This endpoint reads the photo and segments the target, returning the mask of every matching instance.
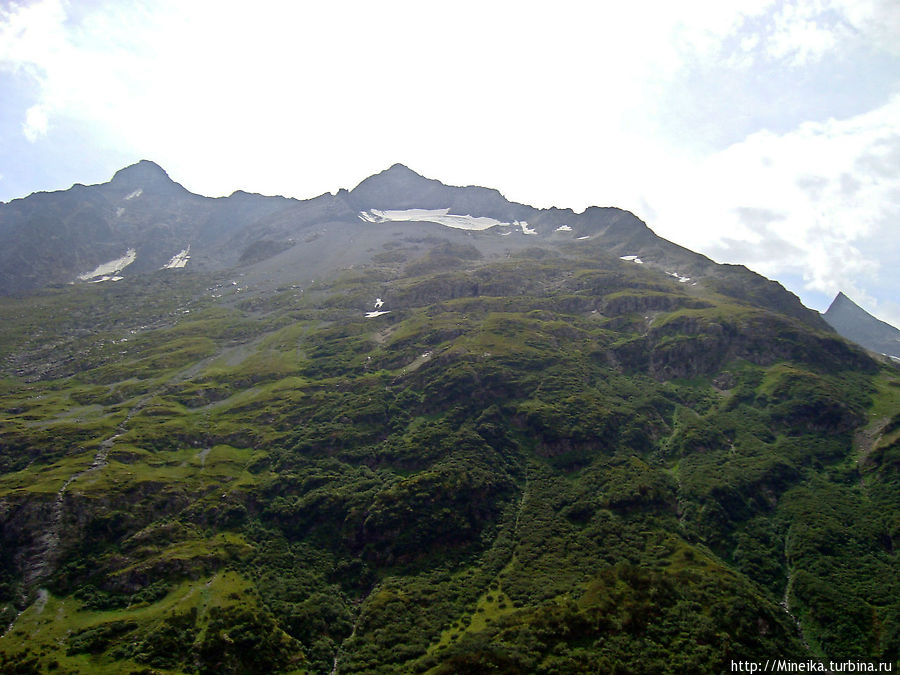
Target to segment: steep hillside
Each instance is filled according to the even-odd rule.
[[[276,210],[245,228],[234,213],[228,240],[252,245],[306,232],[289,247],[250,259],[129,274],[117,282],[66,285],[0,299],[0,625],[0,670],[19,672],[449,673],[720,672],[734,659],[900,657],[900,375],[842,339],[778,285],[741,268],[721,266],[657,237],[630,213],[608,208],[575,213],[511,205],[490,189],[450,188],[394,166],[355,190],[318,198],[323,215],[298,224]]]

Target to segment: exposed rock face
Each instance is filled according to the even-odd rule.
[[[840,291],[822,317],[842,336],[870,350],[900,359],[900,330],[889,324],[876,318],[861,308]]]
[[[177,252],[192,247],[194,265],[217,268],[233,264],[242,252],[229,245],[232,232],[263,220],[289,201],[281,198],[241,194],[222,199],[212,199],[194,194],[172,181],[160,166],[145,160],[117,172],[109,183],[91,186],[77,185],[68,190],[36,194],[0,205],[0,293],[5,294],[68,283],[109,262],[120,258],[133,249],[137,255],[127,271],[129,276],[161,269]]]
[[[150,160],[142,160],[137,163],[116,172],[111,181],[107,184],[110,192],[114,190],[127,191],[126,197],[139,190],[142,195],[135,195],[130,199],[147,194],[190,194],[183,186],[174,182],[160,166]]]
[[[399,163],[363,181],[355,188],[304,200],[265,196],[238,191],[228,197],[215,199],[193,194],[174,181],[155,163],[144,160],[118,171],[108,183],[37,194],[0,205],[0,295],[78,281],[111,281],[172,267],[172,258],[189,251],[188,269],[231,270],[277,287],[303,269],[309,279],[319,278],[337,269],[368,264],[399,237],[436,237],[473,248],[483,256],[506,256],[528,250],[530,257],[577,246],[619,257],[636,258],[670,276],[693,282],[704,280],[725,295],[761,305],[821,329],[827,325],[782,287],[740,266],[722,265],[659,237],[631,212],[611,207],[591,207],[580,213],[558,208],[540,209],[508,201],[496,190],[476,186],[454,187],[422,176]],[[359,214],[373,210],[402,212],[411,209],[441,211],[502,224],[479,231],[456,229],[432,222],[400,221],[367,222]],[[131,261],[121,270],[113,263],[126,257]]]

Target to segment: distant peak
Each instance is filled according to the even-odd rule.
[[[871,351],[900,359],[900,330],[896,327],[879,319],[855,303],[843,293],[839,292],[823,316],[826,322],[830,324],[839,334]]]
[[[424,177],[401,163],[395,163],[387,169],[365,179],[348,194],[348,203],[359,211],[421,209],[429,210],[450,209],[452,214],[494,218],[502,222],[524,219],[519,205],[510,204],[497,190],[476,186],[451,186],[434,179]]]
[[[163,194],[191,194],[183,186],[171,179],[164,169],[154,162],[147,160],[142,160],[116,172],[109,184],[118,191],[123,190],[130,192],[140,190],[142,194],[150,193]]]
[[[114,174],[111,182],[115,184],[121,184],[130,185],[139,183],[146,184],[151,184],[174,183],[166,172],[157,164],[149,160],[142,160],[134,164],[121,169]]]
[[[422,176],[402,163],[396,163],[376,175],[402,175],[413,176],[419,178],[423,178]]]
[[[165,173],[165,171],[156,163],[151,160],[142,159],[130,167],[142,167],[155,170],[159,172]]]
[[[395,163],[387,169],[365,179],[350,192],[353,197],[362,201],[366,206],[383,207],[394,204],[398,199],[408,198],[413,195],[422,193],[423,191],[439,189],[443,186],[439,181],[428,179],[424,177],[400,163]]]
[[[382,181],[386,180],[395,181],[425,181],[430,180],[401,163],[395,163],[385,169],[371,176],[366,180],[372,180],[377,179]]]
[[[860,307],[846,295],[842,292],[840,290],[830,305],[826,313],[838,307],[845,306]]]

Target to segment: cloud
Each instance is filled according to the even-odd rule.
[[[37,76],[42,65],[58,58],[59,48],[65,40],[64,22],[66,17],[65,5],[57,0],[45,0],[26,4],[11,3],[6,7],[0,7],[0,64],[6,69],[27,69]]]
[[[859,49],[898,55],[900,51],[896,37],[900,32],[900,6],[892,0],[787,0],[777,3],[763,3],[741,14],[741,20],[732,25],[732,32],[721,34],[716,46],[718,56],[732,65],[748,67],[769,59],[794,68],[802,68],[818,62],[835,53]]]
[[[739,220],[744,224],[755,229],[770,229],[773,224],[784,220],[787,214],[766,208],[754,207],[737,207],[734,210]]]
[[[774,18],[773,27],[767,39],[765,53],[771,58],[787,60],[792,66],[803,66],[822,57],[837,46],[838,42],[848,37],[848,30],[845,24],[839,21],[824,3],[804,2],[794,4],[786,3]]]
[[[847,23],[860,40],[864,40],[872,49],[889,53],[896,56],[900,54],[900,42],[897,38],[900,33],[900,5],[894,0],[836,0],[834,3],[838,9],[842,20]]]
[[[48,128],[48,119],[46,106],[41,104],[37,104],[30,107],[26,112],[25,120],[22,125],[23,134],[30,142],[34,142],[47,134]]]
[[[892,267],[885,268],[885,250],[896,238],[896,224],[900,219],[900,96],[894,96],[887,104],[871,112],[848,119],[804,124],[788,133],[758,132],[693,166],[684,167],[681,180],[671,186],[663,200],[647,198],[659,214],[658,230],[666,237],[678,232],[678,240],[728,262],[745,262],[762,273],[777,278],[791,272],[802,275],[805,290],[832,295],[842,289],[876,305],[879,297],[892,297],[900,281]],[[684,202],[685,183],[703,186],[702,199]]]

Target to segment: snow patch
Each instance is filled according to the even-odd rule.
[[[121,257],[98,266],[91,272],[79,275],[77,278],[82,281],[93,280],[99,277],[108,277],[108,279],[97,279],[100,280],[118,280],[112,278],[136,260],[136,250],[131,248]]]
[[[466,215],[451,214],[449,208],[443,209],[427,209],[381,210],[361,211],[357,216],[365,222],[375,223],[398,222],[431,222],[453,228],[474,231],[482,231],[494,227],[506,227],[521,228],[522,233],[528,235],[538,235],[537,231],[529,227],[527,222],[523,221],[504,222],[490,217]],[[505,236],[512,232],[500,232]]]
[[[625,256],[620,256],[620,259],[633,262],[639,264],[643,264],[644,261],[639,258],[638,256],[634,255],[629,255]]]
[[[558,227],[557,227],[555,231],[560,232],[568,232],[573,231],[571,227],[567,225],[562,225]]]
[[[184,268],[190,258],[190,245],[187,248],[174,255],[166,265],[165,265],[160,269],[165,269]]]
[[[685,283],[691,280],[690,278],[682,275],[676,272],[667,272],[666,274],[675,278],[681,283]]]
[[[124,213],[126,208],[122,207],[118,207],[116,211],[116,218],[121,217]]]
[[[590,235],[587,235],[583,236],[577,237],[577,240],[586,240],[590,238]]]
[[[379,210],[363,211],[359,212],[359,218],[365,222],[375,223],[421,221],[431,222],[458,229],[481,231],[496,226],[509,226],[510,224],[489,217],[449,214],[449,208],[443,209],[431,209]]]
[[[124,200],[130,200],[134,198],[140,197],[142,193],[142,189],[138,188],[132,192],[128,195],[124,197]]]
[[[375,309],[374,311],[370,311],[365,314],[365,318],[374,318],[390,312],[390,310],[379,310],[384,304],[382,298],[378,297],[375,301],[374,305]]]

